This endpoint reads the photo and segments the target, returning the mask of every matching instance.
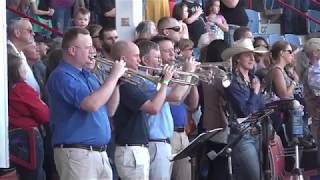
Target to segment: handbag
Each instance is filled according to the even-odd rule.
[[[10,159],[12,162],[25,168],[31,170],[35,170],[37,166],[36,157],[36,133],[37,129],[32,127],[28,128],[20,128],[9,130],[9,141]]]

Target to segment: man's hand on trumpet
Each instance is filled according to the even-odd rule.
[[[116,61],[113,63],[111,71],[110,76],[112,76],[118,79],[122,76],[123,76],[126,71],[127,71],[126,64],[124,60],[119,60],[121,61]]]
[[[195,72],[196,69],[199,64],[200,63],[196,61],[194,57],[192,57],[188,58],[185,62],[184,67],[185,72],[193,72],[191,73]]]
[[[166,64],[163,68],[162,73],[163,75],[161,80],[159,80],[165,83],[163,84],[167,84],[167,86],[170,81],[171,81],[172,77],[176,71],[176,68],[173,66]]]

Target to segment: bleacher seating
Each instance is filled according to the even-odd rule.
[[[299,37],[300,36],[298,36],[294,34],[285,34],[284,36],[285,40],[289,42],[291,44],[295,45],[296,47],[300,47],[301,45],[301,41]]]
[[[285,40],[284,36],[282,36],[278,34],[270,34],[268,38],[268,42],[270,46],[272,46],[274,42],[281,40]]]
[[[246,13],[247,13],[249,19],[248,26],[250,29],[252,33],[259,33],[260,16],[259,12],[249,9],[246,9]]]
[[[309,33],[320,32],[320,26],[316,23],[310,20],[307,20],[307,32]],[[308,15],[316,19],[320,20],[320,11],[314,10],[308,10],[307,12],[307,16]]]

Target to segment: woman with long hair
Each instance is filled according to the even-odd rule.
[[[252,127],[247,131],[243,132],[238,119],[247,117],[251,114],[260,110],[265,106],[260,91],[260,82],[252,73],[255,65],[254,54],[255,50],[252,43],[251,39],[242,39],[235,42],[233,46],[225,50],[222,54],[222,58],[225,60],[232,59],[233,65],[232,79],[230,86],[226,88],[226,97],[229,114],[228,122],[230,129],[230,133],[228,139],[228,143],[237,142],[232,148],[232,166],[236,179],[243,180],[254,180],[261,179],[259,156],[259,150],[258,145],[259,143],[258,132],[256,128]]]

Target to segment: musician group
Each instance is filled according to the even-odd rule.
[[[32,23],[25,19],[14,20],[9,25],[8,40],[9,112],[10,129],[29,127],[35,127],[37,133],[41,134],[41,126],[49,123],[52,135],[51,142],[53,149],[55,167],[60,179],[112,179],[116,175],[121,179],[148,179],[157,180],[164,179],[191,180],[193,172],[197,169],[197,174],[202,174],[207,167],[207,179],[228,179],[228,163],[226,157],[218,157],[211,161],[207,154],[210,150],[220,151],[225,145],[238,139],[233,145],[231,154],[233,178],[241,180],[253,180],[264,179],[262,165],[264,160],[261,156],[261,129],[254,125],[244,132],[239,119],[249,117],[256,112],[263,111],[267,102],[285,99],[297,99],[304,107],[304,130],[297,140],[306,147],[312,138],[308,129],[308,119],[312,118],[313,137],[318,140],[320,132],[319,102],[320,82],[320,38],[312,38],[306,42],[303,49],[294,47],[285,41],[277,41],[270,48],[263,38],[253,38],[249,29],[240,27],[235,33],[235,41],[229,45],[222,40],[213,40],[201,53],[200,60],[192,55],[194,43],[190,40],[181,38],[179,21],[170,17],[164,17],[159,20],[157,34],[134,41],[119,40],[116,29],[104,29],[73,27],[65,32],[61,44],[49,57],[50,71],[43,87],[35,81],[35,72],[31,72],[32,53],[23,51],[33,43],[33,33],[28,31]],[[217,128],[223,128],[222,132],[205,143],[206,147],[196,159],[197,163],[188,157],[177,161],[171,161],[175,155],[189,145],[189,137],[186,131],[188,126],[188,115],[192,114],[194,124],[199,126],[194,134],[208,131]],[[286,134],[282,127],[286,125],[291,116],[288,111],[273,113],[271,124],[275,132]],[[37,175],[44,177],[44,172],[41,166],[44,157],[38,157]],[[212,63],[211,74],[201,68],[201,63]],[[214,79],[211,83],[200,81],[203,75],[210,76]],[[46,104],[40,99],[40,95],[47,95]],[[196,84],[191,82],[192,77],[200,77]],[[37,150],[38,156],[44,156],[44,151]],[[289,132],[288,147],[293,136]],[[203,166],[203,161],[208,161],[209,167]],[[27,50],[34,51],[34,45]],[[17,170],[24,168],[17,164]],[[20,100],[27,96],[29,100]]]

